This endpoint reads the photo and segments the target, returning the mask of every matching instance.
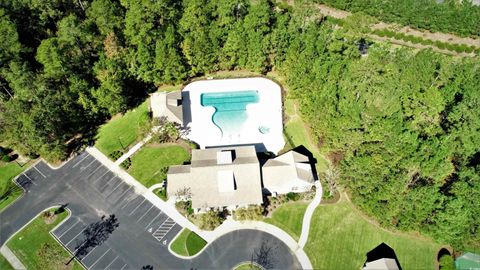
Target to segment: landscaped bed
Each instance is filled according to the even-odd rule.
[[[190,155],[187,150],[180,146],[175,144],[165,144],[156,146],[148,145],[139,150],[136,154],[131,157],[131,165],[128,171],[133,177],[147,187],[149,187],[166,179],[166,173],[169,166],[174,165],[180,165],[189,160],[190,159]]]
[[[206,245],[206,241],[195,233],[185,228],[171,244],[171,249],[176,253],[183,256],[192,256],[196,254]]]
[[[12,251],[26,267],[28,269],[84,269],[75,261],[68,266],[64,264],[70,259],[70,255],[49,233],[54,227],[67,217],[68,213],[64,210],[63,212],[51,217],[45,217],[43,213],[35,219],[28,225],[7,242],[7,245]]]
[[[96,138],[96,142],[95,146],[103,153],[109,157],[114,151],[125,151],[139,139],[139,129],[148,122],[148,100],[136,108],[129,111],[120,117],[114,118],[100,127]]]
[[[352,203],[348,201],[343,197],[338,203],[318,206],[312,218],[309,237],[305,249],[315,269],[359,269],[365,261],[367,252],[368,252],[383,242],[393,248],[403,269],[435,269],[436,255],[441,245],[435,243],[431,240],[420,236],[397,232],[391,232],[378,226],[375,222],[368,220],[359,210],[355,209]]]

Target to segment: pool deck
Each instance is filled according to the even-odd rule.
[[[189,107],[191,117],[189,123],[185,123],[190,130],[187,138],[199,144],[201,148],[231,145],[238,145],[255,144],[258,151],[268,151],[277,154],[284,146],[282,116],[282,106],[281,89],[279,85],[272,81],[264,78],[243,78],[239,79],[207,80],[193,82],[187,85],[182,92],[184,110]],[[212,118],[216,108],[209,106],[205,107],[201,105],[201,93],[245,91],[246,90],[254,90],[258,91],[259,99],[258,103],[247,104],[246,109],[248,117],[244,123],[240,133],[233,135],[223,135],[221,130],[213,123]],[[270,132],[263,134],[258,129],[263,126],[268,127]]]

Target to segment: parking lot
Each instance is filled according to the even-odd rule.
[[[76,215],[75,211],[72,211],[72,217],[51,232],[73,255],[85,239],[84,232],[88,225],[100,220],[98,214],[105,215],[113,214],[118,218],[119,228],[113,232],[106,242],[89,250],[87,254],[79,258],[81,263],[88,269],[129,269],[141,267],[136,260],[130,260],[132,256],[125,252],[129,248],[120,243],[119,238],[124,238],[129,235],[140,235],[144,238],[149,238],[150,247],[158,251],[166,250],[170,241],[182,228],[144,197],[136,193],[133,187],[127,184],[90,155],[85,153],[71,165],[71,169],[77,170],[84,175],[75,182],[76,186],[81,185],[81,181],[88,181],[88,185],[82,186],[89,191],[90,196],[95,195],[101,198],[94,198],[98,200],[103,200],[103,206],[97,215]],[[139,252],[131,249],[132,253]]]
[[[264,232],[251,230],[242,230],[228,233],[212,243],[198,256],[191,260],[181,259],[168,252],[168,246],[173,239],[182,229],[176,222],[136,191],[135,188],[126,183],[86,151],[55,170],[41,161],[17,177],[16,181],[25,191],[23,196],[0,213],[0,246],[4,244],[11,236],[46,208],[54,206],[65,205],[72,215],[51,231],[52,235],[74,255],[85,241],[87,228],[102,221],[102,216],[115,215],[119,225],[101,244],[88,248],[85,253],[76,258],[88,269],[140,269],[145,266],[152,266],[156,269],[196,269],[205,268],[228,269],[241,262],[250,260],[253,251],[266,241],[275,248],[275,268],[299,269],[299,263],[288,247],[276,238]]]

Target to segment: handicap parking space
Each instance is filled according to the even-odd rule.
[[[137,193],[134,187],[126,183],[113,172],[87,154],[78,157],[71,167],[76,173],[76,180],[71,183],[76,190],[81,190],[88,195],[88,203],[94,208],[76,215],[74,210],[72,216],[52,232],[55,237],[73,254],[85,239],[84,232],[88,225],[100,220],[101,215],[115,214],[120,225],[104,243],[91,249],[88,253],[78,258],[87,269],[129,269],[141,267],[138,256],[137,250],[125,246],[133,240],[142,242],[141,249],[152,250],[160,255],[167,251],[168,245],[173,238],[181,231],[182,227],[175,222],[142,195]],[[151,259],[150,255],[147,263]]]
[[[77,260],[87,269],[140,269],[144,266],[151,265],[156,269],[174,269],[205,268],[228,269],[239,259],[249,259],[236,251],[250,249],[252,243],[264,236],[271,237],[260,231],[247,231],[233,232],[234,236],[243,240],[231,244],[232,232],[224,241],[218,240],[211,244],[207,250],[192,260],[181,259],[168,252],[168,246],[183,228],[148,200],[141,194],[137,193],[139,189],[126,183],[87,152],[83,152],[69,161],[58,169],[53,169],[41,161],[15,178],[16,183],[26,190],[25,194],[14,203],[14,207],[9,207],[0,212],[0,217],[10,222],[0,224],[0,244],[4,244],[15,232],[19,230],[40,212],[49,207],[62,204],[70,211],[70,216],[50,233],[74,255],[85,239],[85,230],[89,225],[102,220],[102,216],[116,215],[119,225],[101,244],[91,248]],[[290,269],[299,268],[299,264],[292,261],[288,247],[283,244],[282,258],[287,258],[278,264]],[[217,254],[213,261],[211,254]]]

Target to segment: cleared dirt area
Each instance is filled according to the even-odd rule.
[[[418,37],[435,41],[440,41],[448,43],[457,44],[465,44],[470,46],[474,46],[480,48],[480,38],[476,38],[460,37],[452,34],[436,32],[424,31],[417,30],[407,26],[403,26],[395,24],[391,24],[382,22],[376,24],[371,27],[372,30],[377,30],[386,29]],[[316,5],[320,13],[324,15],[333,17],[339,19],[344,19],[352,14],[349,12],[337,9],[321,4]],[[445,50],[438,50],[443,52],[447,50]],[[454,53],[449,53],[452,54],[459,55]]]

